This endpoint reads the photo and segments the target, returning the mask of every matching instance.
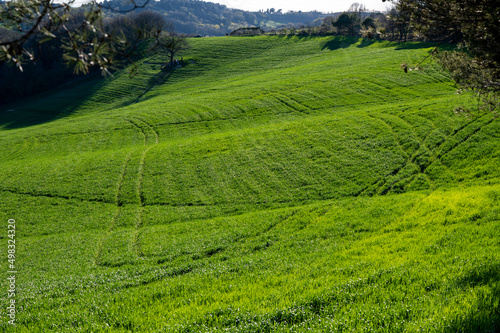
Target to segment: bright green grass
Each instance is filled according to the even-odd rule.
[[[40,96],[0,109],[0,219],[16,218],[18,327],[14,329],[1,320],[2,330],[25,332],[169,331],[191,332],[350,331],[407,332],[496,332],[500,327],[500,122],[488,114],[464,119],[451,111],[458,104],[473,105],[466,97],[456,95],[448,76],[432,63],[422,71],[405,74],[398,65],[423,59],[433,45],[374,42],[345,38],[228,37],[191,40],[192,48],[183,54],[187,67],[161,72],[162,56],[152,56],[139,61],[140,74],[132,79],[120,72],[110,79],[89,78]],[[0,236],[7,252],[7,226]],[[3,256],[2,271],[7,272],[7,255]],[[7,290],[7,279],[2,278],[0,288]]]

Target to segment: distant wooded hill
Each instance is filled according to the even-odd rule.
[[[235,9],[231,9],[224,5],[208,2],[196,0],[165,0],[155,1],[153,0],[143,9],[162,13],[167,19],[175,24],[176,31],[181,33],[220,36],[242,27],[255,26],[269,29],[295,25],[317,25],[321,24],[323,18],[329,15],[317,11],[309,12],[291,12],[283,13],[281,9],[277,9],[271,8],[264,11],[256,12],[251,12]],[[114,0],[108,2],[111,7],[122,10],[126,10],[130,8],[131,4],[129,0]]]

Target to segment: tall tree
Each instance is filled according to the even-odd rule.
[[[357,2],[353,2],[355,3],[352,3],[347,12],[356,13],[360,14],[368,11],[365,5]]]
[[[154,38],[159,35],[163,32],[173,32],[174,28],[172,23],[166,21],[165,16],[157,12],[147,10],[132,14],[132,23],[138,37],[138,38],[143,39]]]
[[[360,18],[357,14],[353,13],[342,13],[338,18],[333,24],[333,26],[337,28],[340,34],[343,34],[353,36],[357,34],[357,30],[359,30],[360,26]]]
[[[395,33],[399,33],[397,39],[400,41],[406,42],[410,31],[410,18],[409,14],[405,11],[398,10],[395,6],[389,10],[386,17],[387,19],[387,25],[389,29],[392,33],[392,39],[396,39]]]

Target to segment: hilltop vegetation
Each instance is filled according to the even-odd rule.
[[[177,31],[187,34],[197,34],[217,36],[222,36],[238,28],[253,26],[259,26],[263,28],[275,28],[280,26],[320,24],[322,19],[327,15],[317,11],[307,12],[297,11],[284,12],[280,9],[267,9],[266,11],[252,12],[231,8],[218,3],[192,0],[162,0],[149,2],[146,9],[161,13],[168,20],[174,23]],[[126,1],[116,0],[109,1],[109,5],[113,8],[124,10],[131,8],[131,3]]]
[[[422,71],[402,72],[398,65],[425,58],[435,45],[418,43],[401,44],[342,37],[259,37],[193,39],[191,48],[183,54],[184,68],[161,70],[166,58],[156,54],[138,61],[140,73],[131,80],[124,70],[108,80],[93,77],[0,109],[0,214],[2,220],[15,219],[18,263],[17,332],[56,331],[240,332],[339,331],[417,332],[498,331],[500,324],[500,121],[487,113],[465,118],[452,113],[456,104],[474,106],[466,95],[456,95],[452,80],[436,65],[428,63]],[[1,279],[1,288],[7,290],[7,279]],[[15,331],[2,322],[2,330]]]

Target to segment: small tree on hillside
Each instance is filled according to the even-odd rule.
[[[186,35],[180,34],[173,32],[161,35],[156,38],[156,43],[153,47],[154,50],[158,50],[167,54],[168,58],[168,62],[171,66],[174,62],[175,56],[181,51],[185,50],[190,47]]]
[[[367,17],[363,20],[362,25],[365,29],[371,29],[369,28],[376,29],[376,27],[375,20],[371,17]]]
[[[389,29],[392,31],[392,38],[395,39],[395,33],[399,33],[398,40],[401,41],[406,42],[411,28],[410,23],[410,18],[407,12],[396,9],[398,8],[393,7],[386,16]]]
[[[375,20],[371,17],[366,17],[364,21],[363,19],[362,28],[363,26],[364,30],[362,30],[362,36],[365,38],[373,39],[374,38],[377,36],[376,33],[376,27]]]

